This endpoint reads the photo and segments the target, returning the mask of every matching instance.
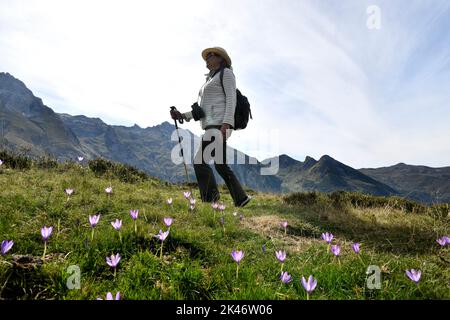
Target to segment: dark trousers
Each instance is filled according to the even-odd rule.
[[[222,143],[219,142],[218,148],[222,148],[222,150],[213,149],[212,152],[204,152],[206,147],[215,141],[215,137],[213,135],[210,142],[206,134],[210,128],[220,129],[220,126],[215,126],[213,127],[207,127],[205,133],[202,137],[201,145],[196,154],[194,160],[194,168],[201,196],[202,202],[214,202],[220,200],[220,195],[213,172],[208,162],[210,156],[215,157],[217,151],[219,161],[214,161],[215,168],[219,174],[224,180],[236,206],[243,202],[248,197],[234,173],[226,162],[226,139],[221,139]],[[217,129],[216,132],[221,133]],[[222,153],[223,157],[219,154]]]

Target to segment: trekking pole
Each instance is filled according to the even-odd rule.
[[[180,136],[178,130],[177,120],[175,118],[174,121],[178,138],[179,143],[180,145],[181,153],[183,160],[184,167],[185,173],[189,188],[191,196],[193,196],[192,190],[187,170],[187,166],[185,162],[183,150],[181,141]],[[170,107],[171,111],[176,111],[176,107],[175,106],[171,106],[173,107]],[[181,125],[184,122],[183,119],[181,119],[179,121]]]

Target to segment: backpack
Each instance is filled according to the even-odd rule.
[[[242,93],[236,88],[236,105],[234,117],[234,130],[245,129],[247,126],[249,119],[253,119],[251,113],[250,104],[246,96],[242,95]],[[220,73],[220,79],[223,91],[226,97],[226,95],[223,84],[223,79],[224,69],[222,69]]]

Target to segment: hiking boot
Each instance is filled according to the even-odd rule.
[[[252,198],[251,196],[247,196],[245,200],[244,198],[244,202],[243,200],[240,204],[236,205],[236,207],[240,207],[241,208],[248,204]]]

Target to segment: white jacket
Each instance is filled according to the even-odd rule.
[[[224,68],[223,85],[226,95],[226,99],[221,85],[220,76],[220,71],[215,74],[211,79],[209,75],[205,84],[200,90],[199,95],[201,99],[199,106],[203,109],[205,116],[200,119],[202,129],[204,129],[208,126],[213,125],[221,125],[225,123],[229,124],[234,127],[234,116],[236,105],[236,83],[234,74],[232,70],[228,68]],[[183,114],[184,118],[189,122],[193,117],[190,111]]]

